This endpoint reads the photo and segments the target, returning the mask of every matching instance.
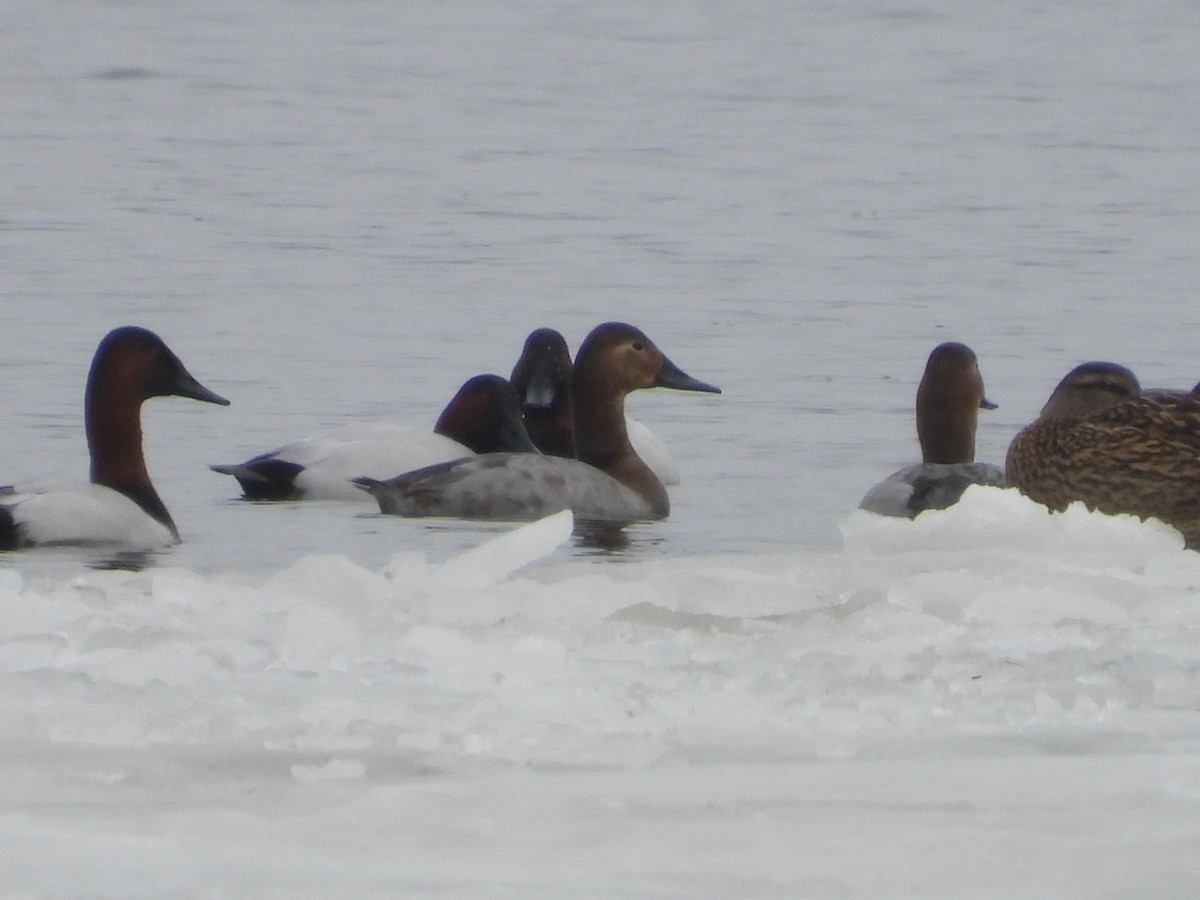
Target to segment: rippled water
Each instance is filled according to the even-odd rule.
[[[641,325],[685,371],[725,388],[721,398],[659,392],[633,397],[630,408],[672,444],[684,472],[669,522],[636,528],[620,558],[839,546],[838,520],[876,479],[916,456],[911,402],[927,351],[942,339],[966,340],[978,351],[990,396],[1002,406],[981,421],[980,457],[999,461],[1012,433],[1035,414],[1056,380],[1080,359],[1111,358],[1132,366],[1148,384],[1190,385],[1196,381],[1200,111],[1196,4],[884,3],[363,3],[30,3],[8,12],[0,40],[0,197],[1,481],[86,474],[80,399],[93,345],[111,325],[134,322],[157,329],[200,379],[235,402],[228,410],[175,400],[148,403],[145,425],[150,468],[186,539],[167,559],[199,570],[275,568],[309,552],[331,550],[375,566],[406,545],[443,559],[493,528],[385,519],[337,507],[259,507],[233,502],[234,484],[205,470],[349,418],[385,414],[428,424],[459,383],[480,370],[507,373],[528,330],[550,324],[576,345],[594,323],[619,318]],[[34,554],[22,566],[71,565],[73,557]]]

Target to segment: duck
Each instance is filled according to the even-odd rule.
[[[574,459],[575,451],[569,386],[572,368],[572,360],[567,342],[561,333],[551,328],[537,328],[528,335],[510,376],[510,381],[520,401],[525,425],[531,439],[543,454]]]
[[[1188,548],[1200,549],[1200,393],[1163,390],[1144,391],[1130,369],[1112,362],[1094,361],[1075,366],[1057,385],[1036,420],[1022,429],[1009,444],[1005,466],[1008,483],[1036,501],[1058,512],[1077,500],[1096,512],[1160,519],[1180,531]]]
[[[211,470],[236,478],[246,500],[271,501],[324,500],[361,502],[370,499],[350,482],[352,478],[366,474],[379,476],[479,454],[503,451],[539,453],[523,423],[519,398],[509,382],[497,374],[481,374],[466,380],[443,410],[431,432],[389,421],[351,422],[329,432],[296,441],[236,464],[210,465]]]
[[[152,397],[177,396],[224,406],[230,402],[199,383],[158,335],[139,326],[123,326],[110,331],[99,343],[88,376],[85,397],[85,431],[90,454],[90,482],[78,485],[24,489],[10,485],[0,490],[0,549],[9,550],[48,545],[111,545],[151,551],[180,542],[180,532],[150,479],[143,451],[140,406]]]
[[[633,390],[656,387],[719,394],[720,388],[692,378],[673,363],[641,330],[627,323],[608,322],[595,327],[581,344],[571,375],[570,387],[574,410],[574,440],[578,459],[503,453],[435,465],[381,481],[366,477],[354,481],[376,499],[383,514],[419,517],[428,516],[511,521],[531,520],[570,508],[578,522],[622,524],[668,517],[671,508],[666,488],[631,446],[625,424],[625,397]]]
[[[976,355],[971,348],[961,342],[944,342],[931,351],[917,392],[916,415],[918,438],[922,453],[922,462],[900,469],[870,489],[860,502],[860,508],[886,516],[913,518],[925,510],[946,508],[958,502],[967,487],[974,484],[1005,487],[1004,471],[998,466],[975,461],[975,441],[979,409],[993,410],[998,406],[986,397]]]
[[[572,369],[572,360],[567,342],[561,333],[551,328],[537,328],[527,336],[521,354],[512,371],[510,379],[521,400],[526,427],[533,442],[543,454],[567,458],[575,458],[573,415],[569,388]],[[626,429],[631,443],[639,457],[649,466],[664,485],[670,486],[680,484],[678,465],[666,443],[646,425],[634,418],[626,416]]]

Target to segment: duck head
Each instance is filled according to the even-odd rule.
[[[1118,403],[1140,397],[1142,392],[1138,378],[1128,369],[1112,362],[1094,361],[1079,365],[1068,373],[1055,388],[1041,412],[1041,418],[1079,419],[1092,415]]]
[[[148,398],[161,396],[179,396],[220,405],[229,405],[229,401],[200,384],[187,370],[179,359],[156,334],[144,328],[133,326],[125,326],[113,330],[104,337],[97,348],[88,377],[85,405],[90,410],[97,401],[117,393],[139,404]]]
[[[624,323],[605,323],[595,328],[585,339],[577,355],[572,381],[572,389],[602,386],[611,393],[622,396],[636,389],[658,387],[720,394],[720,388],[692,378],[675,365],[640,329]]]
[[[538,449],[532,442],[523,422],[520,400],[512,385],[504,378],[493,374],[477,375],[465,382],[443,411],[433,431],[458,441],[476,453],[487,453],[504,451],[538,453]]]
[[[566,340],[558,331],[548,328],[540,328],[530,333],[525,341],[521,355],[513,369],[510,380],[525,410],[547,411],[569,404],[569,384],[572,367],[571,357]]]
[[[530,333],[525,342],[522,353],[513,369],[511,380],[523,407],[525,426],[534,444],[545,454],[571,458],[575,456],[573,413],[570,392],[572,362],[566,339],[558,332],[549,328],[541,328]]]
[[[609,473],[649,499],[659,515],[666,515],[669,508],[666,490],[633,449],[628,439],[624,411],[625,396],[632,390],[663,386],[680,390],[720,393],[720,389],[691,377],[680,369],[639,329],[625,323],[606,323],[595,328],[585,339],[577,355],[571,381],[575,443],[578,458]]]

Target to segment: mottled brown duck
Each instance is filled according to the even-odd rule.
[[[1023,429],[1011,443],[1006,456],[1006,475],[1009,485],[1052,509],[1060,510],[1077,500],[1094,510],[1111,514],[1128,513],[1144,518],[1156,517],[1181,531],[1189,548],[1200,549],[1200,395],[1160,390],[1143,392],[1136,377],[1128,369],[1110,362],[1089,362],[1075,368],[1058,384],[1037,420]]]

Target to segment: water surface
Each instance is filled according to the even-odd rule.
[[[362,516],[342,507],[257,507],[233,502],[234,483],[205,470],[354,417],[387,415],[430,425],[456,386],[477,371],[508,373],[527,331],[546,324],[564,331],[574,348],[596,322],[619,318],[642,326],[685,371],[723,387],[722,397],[643,392],[629,406],[673,446],[684,474],[669,522],[632,529],[624,557],[837,548],[839,519],[879,477],[916,458],[912,398],[927,352],[942,339],[964,340],[977,350],[995,410],[982,418],[978,456],[995,462],[1064,372],[1082,359],[1111,358],[1134,368],[1147,384],[1189,386],[1200,377],[1195,359],[1200,68],[1193,42],[1200,10],[1193,4],[996,3],[982,10],[945,2],[568,4],[346,3],[54,3],[12,10],[0,43],[3,203],[0,219],[0,366],[3,481],[86,473],[80,397],[94,343],[113,325],[138,322],[158,331],[202,381],[234,401],[228,410],[173,400],[147,404],[145,430],[151,470],[186,539],[166,560],[198,569],[273,569],[309,552],[334,551],[374,567],[405,546],[445,558],[493,529]]]

